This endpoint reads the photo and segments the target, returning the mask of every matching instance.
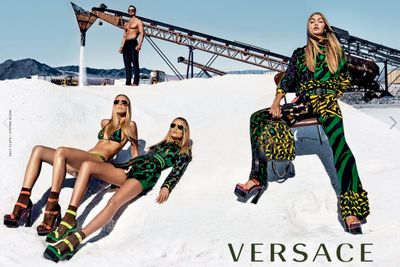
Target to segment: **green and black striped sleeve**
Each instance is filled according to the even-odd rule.
[[[299,53],[303,48],[297,48],[293,53],[290,59],[288,67],[285,72],[285,74],[278,85],[277,84],[276,94],[280,93],[281,94],[285,95],[288,91],[291,92],[295,92],[297,80],[297,72],[296,63]]]
[[[170,193],[172,191],[183,175],[192,158],[191,157],[190,153],[188,154],[179,155],[178,158],[173,166],[171,171],[169,175],[166,178],[162,186],[160,187],[165,187],[169,189]]]

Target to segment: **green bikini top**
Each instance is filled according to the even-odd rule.
[[[121,135],[121,129],[116,130],[108,139],[104,138],[104,128],[100,130],[98,134],[98,139],[101,140],[108,140],[116,142],[121,143],[122,140]]]

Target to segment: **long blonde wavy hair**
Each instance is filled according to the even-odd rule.
[[[127,139],[128,140],[132,142],[137,143],[137,135],[132,129],[130,126],[132,112],[131,111],[131,106],[132,102],[130,101],[129,97],[123,94],[119,94],[114,98],[114,102],[120,96],[125,97],[128,102],[125,118],[121,123],[120,119],[118,117],[116,109],[114,103],[113,105],[112,116],[109,122],[106,126],[105,128],[105,132],[106,136],[110,137],[118,128],[121,128],[122,133],[124,134]]]
[[[333,74],[338,70],[339,63],[344,55],[343,50],[330,25],[325,15],[320,12],[313,12],[309,17],[307,21],[307,44],[305,50],[305,62],[308,68],[311,72],[315,72],[315,60],[318,53],[323,53],[319,47],[322,44],[326,46],[325,56],[325,60],[328,66],[330,72]],[[325,24],[324,36],[322,37],[315,35],[310,31],[310,26],[309,22],[314,15],[320,15],[322,18]]]
[[[176,117],[172,122],[179,119],[179,120],[183,121],[184,127],[183,132],[183,136],[181,140],[174,140],[171,135],[171,131],[169,130],[164,138],[159,142],[151,147],[167,142],[174,142],[178,143],[180,147],[180,151],[179,155],[186,154],[192,155],[191,154],[190,134],[190,128],[188,123],[187,120],[182,117]]]

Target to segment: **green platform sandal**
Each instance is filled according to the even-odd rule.
[[[72,225],[64,220],[64,217],[58,228],[47,235],[46,242],[51,243],[55,243],[65,238],[77,230],[77,225],[75,221],[75,225]],[[65,212],[70,214],[75,217],[77,216],[76,212],[68,209],[68,210]],[[61,226],[67,230],[61,231],[60,230]]]
[[[77,247],[81,244],[84,238],[81,231],[73,233],[66,238],[61,240],[58,244],[54,245],[48,245],[46,249],[43,254],[44,258],[51,260],[57,263],[58,261],[63,260],[68,260],[72,258],[76,252]]]

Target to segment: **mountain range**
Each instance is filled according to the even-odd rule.
[[[36,75],[56,76],[69,75],[77,76],[79,72],[79,66],[74,65],[68,66],[52,67],[39,62],[34,59],[28,58],[27,59],[15,60],[15,61],[10,59],[0,64],[0,80],[26,78]],[[91,68],[87,67],[87,77],[100,78],[114,78],[119,79],[125,77],[125,72],[124,68],[120,69],[101,69]],[[141,68],[139,73],[150,74],[151,70],[146,68]]]
[[[62,72],[45,64],[39,62],[33,59],[27,58],[29,59],[25,59],[19,60],[14,61],[10,59],[0,64],[0,80],[15,79],[29,77],[33,75],[38,75],[38,74],[54,76],[58,76],[62,75]]]
[[[9,59],[4,62],[0,64],[0,80],[14,79],[23,78],[28,78],[34,75],[59,76],[68,75],[78,76],[79,71],[79,66],[74,65],[66,66],[52,67],[45,64],[39,62],[34,59],[28,58],[24,59],[18,60],[13,60]],[[125,72],[124,68],[120,69],[99,69],[87,67],[87,76],[90,78],[109,78],[120,79],[125,78]],[[243,71],[233,71],[227,72],[230,74],[263,74],[267,71],[263,70],[245,70]],[[150,75],[151,70],[146,68],[141,68],[139,73]]]

